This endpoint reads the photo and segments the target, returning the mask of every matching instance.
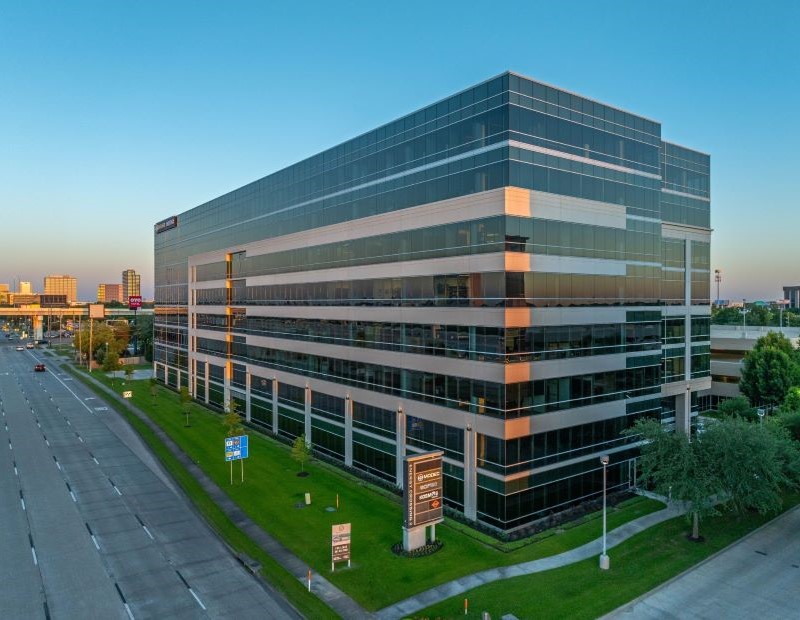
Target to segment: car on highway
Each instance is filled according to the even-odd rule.
[[[32,342],[27,342],[25,346],[28,349],[33,349],[35,348],[35,344]]]
[[[45,364],[41,363],[34,365],[34,371],[39,372],[43,372],[47,369],[46,368]]]
[[[19,345],[17,347],[16,345],[16,350],[19,351],[23,351],[25,350],[23,346]]]

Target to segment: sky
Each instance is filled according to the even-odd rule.
[[[153,297],[153,224],[497,74],[511,70],[662,122],[662,137],[712,155],[712,269],[722,269],[721,298],[778,299],[783,285],[800,284],[800,210],[797,197],[800,131],[800,2],[674,1],[668,3],[529,0],[520,2],[249,2],[229,1],[49,2],[0,0],[0,284],[29,279],[40,292],[45,274],[76,275],[81,299],[94,300],[98,282],[119,282],[121,271],[131,267],[142,274],[142,295]]]

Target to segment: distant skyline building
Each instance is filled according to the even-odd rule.
[[[10,292],[8,284],[0,284],[0,304],[7,305],[10,303]]]
[[[608,455],[607,480],[610,491],[634,486],[639,440],[623,433],[639,419],[652,418],[689,434],[698,408],[698,392],[710,389],[710,155],[663,140],[661,123],[510,72],[507,72],[154,225],[155,377],[176,389],[185,385],[196,398],[224,411],[234,401],[248,421],[289,440],[303,435],[316,451],[345,466],[402,487],[405,456],[442,450],[444,503],[471,519],[505,531],[523,527],[572,505],[602,496],[606,477],[599,457]],[[672,88],[662,97],[683,97]]]
[[[122,272],[122,299],[123,303],[127,303],[128,297],[141,295],[141,277],[134,269],[127,269]]]
[[[69,304],[78,300],[77,291],[77,280],[74,276],[66,275],[49,275],[44,277],[44,295],[62,295],[66,296],[66,303]]]
[[[32,295],[33,293],[32,283],[29,281],[19,281],[17,293],[21,295]]]
[[[123,302],[123,284],[102,283],[98,285],[97,297],[97,301],[102,303]]]

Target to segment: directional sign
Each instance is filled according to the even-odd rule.
[[[248,458],[248,437],[246,436],[225,437],[225,462]]]
[[[131,392],[133,391],[123,391],[122,396],[123,394],[123,398],[128,399],[132,398],[133,393]]]
[[[331,541],[332,562],[349,561],[351,550],[351,523],[332,525],[332,537]]]
[[[406,507],[405,526],[409,528],[442,522],[443,513],[442,451],[437,451],[419,455],[406,457],[404,473],[404,503]]]

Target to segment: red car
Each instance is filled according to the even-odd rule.
[[[46,369],[45,364],[41,363],[34,365],[34,370],[37,372],[44,372]]]

